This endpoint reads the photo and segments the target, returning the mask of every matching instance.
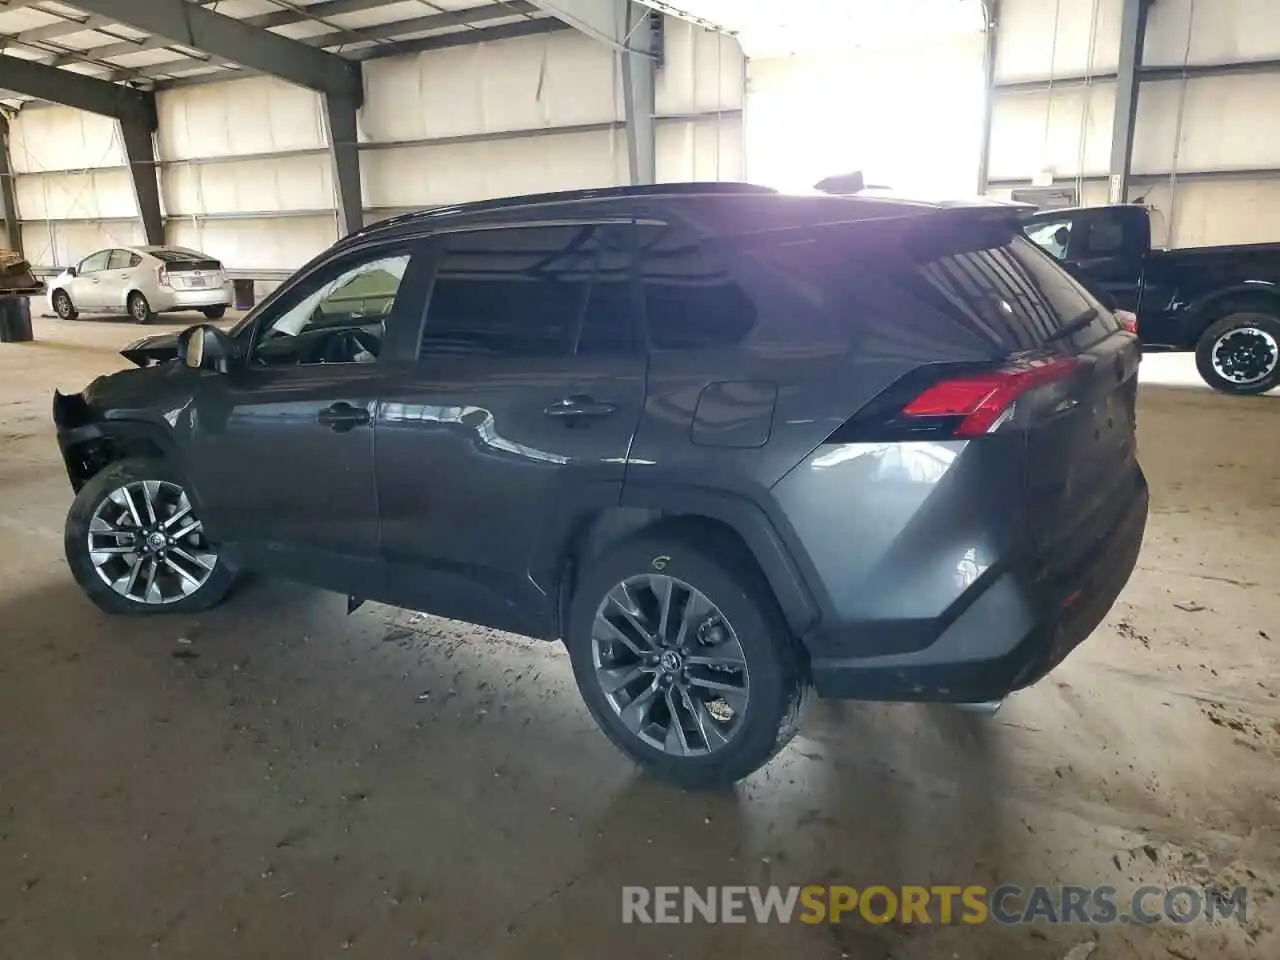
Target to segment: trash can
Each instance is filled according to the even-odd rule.
[[[233,279],[233,297],[235,310],[247,310],[252,308],[255,303],[254,281],[250,279]]]
[[[28,296],[0,296],[0,342],[30,342],[33,338],[29,300]]]

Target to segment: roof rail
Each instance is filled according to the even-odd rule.
[[[592,188],[512,196],[439,206],[398,214],[365,226],[342,239],[348,241],[391,226],[452,215],[525,207],[549,203],[586,201],[611,198],[716,195],[776,195],[778,191],[770,187],[750,183],[730,181],[690,182],[665,183]]]

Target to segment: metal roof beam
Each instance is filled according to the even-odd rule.
[[[299,39],[295,42],[318,48],[343,46],[354,41],[388,41],[385,55],[396,55],[401,45],[394,40],[396,34],[471,25],[493,19],[535,12],[537,8],[526,0],[514,0],[504,4],[493,4],[456,11],[450,11],[362,28],[351,28]],[[152,49],[162,49],[172,46],[166,38],[150,37],[143,41],[115,43],[82,51],[83,55],[99,59]],[[223,65],[230,61],[217,57],[206,60],[184,56],[177,59],[153,65],[147,69],[162,73],[193,68],[206,64]],[[342,10],[328,9],[327,16],[335,16],[340,12],[351,12],[350,3],[367,4],[372,0],[327,0],[307,8],[322,17],[331,4],[342,4]],[[281,14],[263,14],[243,21],[263,28],[297,22],[302,19],[274,20]],[[356,54],[355,59],[367,59]]]
[[[149,131],[157,128],[154,97],[149,93],[37,62],[0,54],[0,87],[53,103],[57,103],[117,119],[123,122],[145,127]]]
[[[89,13],[96,14],[178,44],[231,60],[244,66],[322,93],[353,99],[358,106],[362,101],[362,83],[359,65],[335,55],[182,0],[75,0],[75,5]]]

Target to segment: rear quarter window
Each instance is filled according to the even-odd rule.
[[[992,358],[1053,343],[1082,349],[1119,329],[1114,317],[1069,274],[1010,223],[964,225],[951,218],[925,215],[913,218],[854,225],[846,231],[826,229],[814,242],[793,244],[757,252],[807,284],[819,287],[830,307],[852,317],[878,317],[882,328],[912,347],[915,354],[932,342],[942,354],[976,345]]]

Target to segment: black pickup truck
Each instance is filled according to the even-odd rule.
[[[1149,213],[1143,206],[1124,205],[1047,211],[1027,217],[1024,229],[1029,237],[1117,307],[1137,315],[1138,334],[1146,348],[1195,351],[1198,372],[1216,390],[1238,394],[1258,394],[1280,386],[1280,243],[1159,250],[1151,249]]]

